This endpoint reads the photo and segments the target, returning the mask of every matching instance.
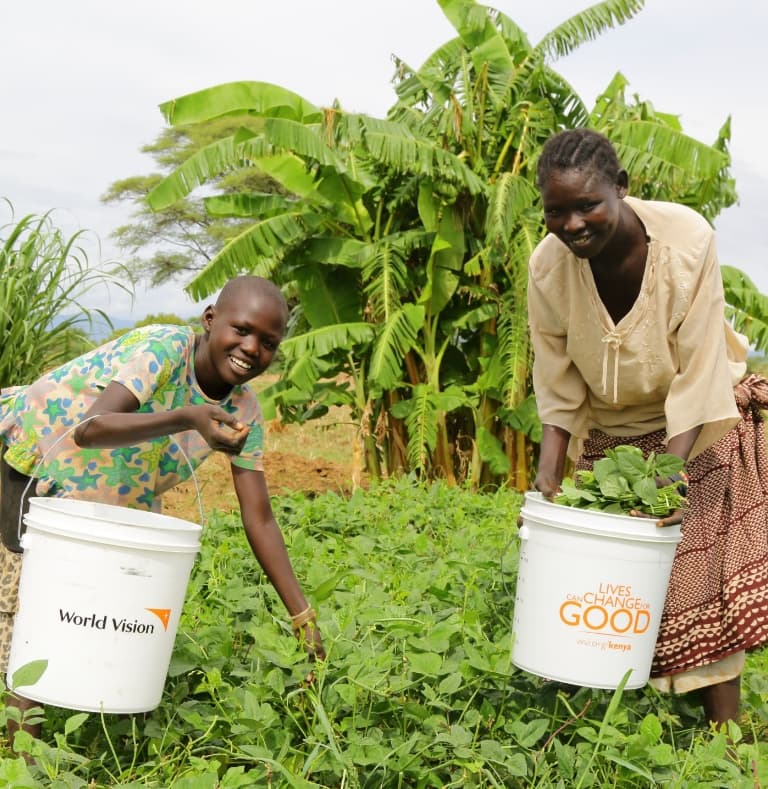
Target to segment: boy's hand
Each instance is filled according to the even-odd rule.
[[[233,415],[214,405],[203,404],[195,407],[194,427],[200,433],[212,449],[232,454],[239,454],[243,447],[249,433],[249,427],[243,424]]]
[[[325,660],[326,655],[319,629],[315,621],[311,620],[296,630],[296,636],[299,641],[302,642],[309,659],[313,662],[317,660]]]

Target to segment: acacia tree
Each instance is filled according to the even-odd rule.
[[[617,74],[591,112],[550,62],[641,10],[640,0],[606,0],[564,22],[533,47],[512,19],[470,0],[438,0],[457,33],[416,70],[399,60],[396,84],[398,99],[384,120],[345,111],[338,105],[320,110],[288,90],[263,83],[232,83],[185,96],[161,107],[168,121],[174,125],[234,114],[250,114],[253,123],[189,158],[148,195],[154,210],[170,206],[215,175],[247,164],[280,183],[284,194],[242,193],[205,198],[205,209],[214,216],[249,217],[253,223],[231,240],[187,288],[197,298],[211,293],[233,274],[249,271],[276,279],[300,297],[295,333],[281,346],[288,360],[286,377],[271,392],[284,414],[300,419],[319,413],[331,403],[347,402],[359,424],[359,454],[373,475],[402,469],[479,483],[502,480],[526,489],[539,425],[530,388],[530,356],[525,295],[528,257],[545,232],[534,182],[536,158],[546,138],[563,128],[591,125],[610,136],[635,177],[632,186],[646,196],[685,201],[712,216],[734,199],[727,149],[728,124],[711,147],[684,135],[675,116],[656,113],[649,103],[625,100],[625,80]]]
[[[131,221],[118,227],[110,235],[124,254],[128,255],[129,269],[136,281],[143,279],[156,286],[182,276],[190,277],[209,263],[227,241],[241,232],[247,221],[225,217],[213,217],[205,210],[202,200],[189,195],[160,211],[153,212],[147,204],[146,196],[166,175],[210,143],[229,136],[250,123],[250,116],[245,115],[214,118],[199,122],[164,128],[153,143],[141,147],[152,158],[159,170],[149,174],[132,176],[113,182],[101,198],[105,204],[128,203],[133,207]],[[210,192],[225,194],[246,191],[279,191],[279,185],[252,168],[243,166],[210,179],[207,185]]]

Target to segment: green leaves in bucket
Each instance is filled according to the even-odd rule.
[[[25,664],[15,671],[12,676],[12,686],[15,689],[21,686],[31,686],[38,682],[47,668],[48,664],[48,659],[42,659],[29,662]]]
[[[595,462],[592,471],[578,470],[572,478],[568,477],[562,480],[561,491],[555,498],[556,503],[579,508],[597,510],[617,514],[627,514],[633,510],[657,517],[664,517],[685,506],[686,500],[678,489],[678,482],[659,487],[656,479],[664,479],[683,470],[684,462],[678,456],[665,453],[651,453],[646,459],[639,448],[629,445],[621,445],[605,451],[605,457]]]

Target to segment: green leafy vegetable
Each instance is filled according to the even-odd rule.
[[[574,478],[564,478],[560,494],[554,498],[556,503],[579,508],[598,510],[616,514],[625,514],[636,511],[659,517],[664,517],[685,506],[686,500],[678,488],[679,482],[659,487],[656,480],[667,478],[683,469],[684,461],[676,455],[651,453],[646,459],[638,446],[621,445],[605,451],[605,457],[595,462],[592,471],[580,470],[575,473]]]

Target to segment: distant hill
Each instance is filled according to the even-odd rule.
[[[170,313],[152,314],[140,319],[131,319],[111,318],[112,327],[97,313],[92,313],[92,326],[85,321],[78,321],[76,327],[84,332],[93,342],[99,342],[105,339],[117,330],[133,328],[135,326],[142,326],[148,323],[163,323],[183,325],[190,325],[194,327],[199,327],[199,320],[196,316],[186,319]]]
[[[134,326],[136,320],[129,320],[117,318],[111,318],[113,324],[111,328],[104,319],[96,313],[93,317],[93,324],[90,328],[86,324],[81,327],[86,331],[90,339],[97,342],[106,339],[114,330],[119,329],[130,328]]]
[[[85,321],[79,321],[75,327],[81,330],[94,342],[99,342],[105,339],[115,330],[119,329],[132,328],[135,324],[135,320],[112,318],[112,328],[98,313],[92,313],[92,325]]]

